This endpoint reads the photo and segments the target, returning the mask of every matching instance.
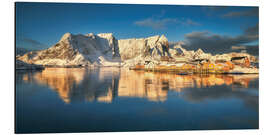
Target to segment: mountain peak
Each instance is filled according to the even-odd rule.
[[[111,33],[100,33],[96,35],[101,36],[106,36],[109,37],[114,35]]]
[[[94,33],[89,33],[84,36],[90,37],[94,36]]]
[[[200,48],[195,52],[198,54],[203,54],[204,53],[202,49]]]
[[[63,41],[69,38],[71,38],[72,34],[68,32],[64,34],[60,40],[61,41]]]
[[[169,43],[167,38],[163,35],[161,35],[160,39],[159,37],[159,42],[160,42],[165,45],[168,46],[169,46]]]

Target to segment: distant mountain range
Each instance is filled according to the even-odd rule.
[[[203,44],[202,47],[202,48],[205,52],[213,54],[221,54],[234,52],[241,53],[241,52],[250,54],[255,56],[259,56],[259,46],[257,45],[245,45],[233,46],[229,46],[221,47],[223,46],[218,46],[215,48],[203,48]],[[177,45],[177,44],[182,46],[184,48],[188,50],[196,50],[200,49],[200,48],[192,46],[185,45],[185,43],[181,41],[179,42],[170,42],[169,44],[172,46]]]
[[[17,55],[16,59],[26,63],[31,64],[49,66],[95,66],[124,66],[128,67],[133,66],[139,64],[145,64],[146,61],[151,62],[154,64],[160,64],[162,57],[176,58],[180,57],[187,61],[198,59],[208,59],[214,61],[217,59],[221,59],[230,60],[231,57],[244,55],[249,57],[253,57],[242,50],[256,54],[256,48],[248,47],[233,47],[228,50],[223,50],[223,52],[219,52],[219,55],[211,55],[216,53],[211,52],[205,53],[202,49],[190,50],[189,46],[182,45],[179,43],[169,43],[167,39],[164,35],[159,36],[159,35],[146,38],[142,38],[122,39],[119,40],[114,37],[112,33],[102,33],[96,35],[92,33],[84,35],[80,34],[74,35],[70,33],[66,33],[61,38],[58,43],[47,49],[42,50],[38,51],[28,50],[20,48],[16,48]],[[242,52],[237,54],[230,54],[231,51]]]

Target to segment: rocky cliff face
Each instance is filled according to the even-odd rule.
[[[154,36],[146,38],[135,39],[130,39],[118,40],[119,49],[120,55],[122,60],[126,60],[131,59],[137,57],[146,57],[159,58],[164,55],[166,55],[166,51],[163,46],[165,46],[169,43],[168,42],[167,38],[163,35],[161,36]]]

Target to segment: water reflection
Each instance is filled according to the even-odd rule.
[[[254,90],[258,90],[258,83],[251,83],[259,78],[257,74],[249,75],[207,75],[203,76],[197,75],[189,75],[183,76],[172,74],[137,71],[131,71],[126,69],[112,68],[85,69],[75,68],[47,68],[41,72],[39,72],[28,74],[24,74],[22,78],[24,82],[31,83],[35,83],[47,86],[58,93],[59,97],[66,103],[81,101],[96,101],[100,102],[111,103],[115,97],[131,97],[146,98],[150,101],[163,101],[167,100],[169,92],[175,92],[180,93],[183,98],[189,101],[197,102],[209,99],[216,99],[230,97],[242,98],[247,105],[257,107],[258,101],[258,95],[242,92],[243,91],[248,88],[257,88]]]

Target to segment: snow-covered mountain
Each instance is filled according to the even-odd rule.
[[[165,55],[163,45],[168,44],[168,40],[164,35],[160,36],[155,36],[147,38],[134,39],[128,39],[118,40],[114,37],[112,33],[103,33],[95,35],[92,33],[84,35],[80,34],[74,35],[70,33],[66,33],[61,38],[58,43],[47,49],[39,51],[34,51],[27,53],[22,56],[18,56],[17,59],[29,64],[34,64],[48,66],[89,66],[93,65],[110,66],[119,66],[124,65],[132,61],[133,64],[146,57],[151,58],[159,58],[164,55]]]
[[[114,48],[115,42],[116,42],[114,37],[110,34],[112,33],[95,35],[91,33],[86,35],[74,35],[69,33],[65,33],[59,41],[58,43],[47,49],[39,51],[34,51],[27,53],[24,55],[18,58],[18,59],[30,64],[44,65],[49,66],[77,66],[79,65],[84,66],[92,64],[95,62],[99,62],[100,61],[100,57],[106,57],[112,59],[112,58],[115,54],[112,53],[111,48]]]
[[[249,54],[244,52],[238,53],[225,53],[213,55],[209,53],[205,53],[202,49],[194,50],[187,50],[180,44],[169,44],[167,38],[163,35],[159,36],[159,35],[146,38],[140,38],[124,39],[118,40],[114,37],[112,33],[103,33],[95,35],[92,33],[84,35],[80,34],[74,35],[70,33],[65,33],[62,37],[56,44],[49,48],[44,50],[38,51],[32,51],[27,53],[22,56],[17,55],[16,59],[27,64],[33,65],[54,66],[62,67],[85,66],[123,66],[128,67],[133,66],[139,64],[145,64],[150,62],[155,65],[158,64],[162,64],[162,55],[166,57],[164,59],[172,58],[178,61],[184,61],[188,62],[193,61],[197,59],[206,59],[214,62],[217,60],[221,60],[230,61],[232,57],[238,57],[245,56],[249,58],[253,63],[259,60],[255,57]]]

